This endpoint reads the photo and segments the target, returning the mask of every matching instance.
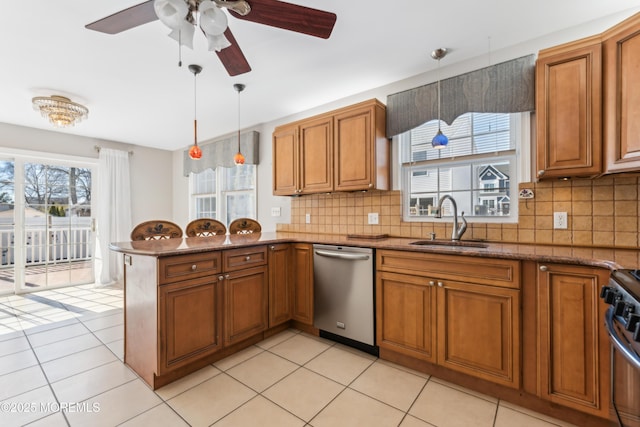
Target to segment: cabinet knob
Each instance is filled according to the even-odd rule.
[[[191,266],[191,270],[194,271],[197,269],[197,265],[195,264]]]
[[[369,188],[373,188],[373,183],[369,183],[368,186]]]
[[[230,275],[228,274],[227,273],[224,277],[225,279],[229,279]]]
[[[438,287],[442,287],[444,286],[443,282],[439,281],[437,283]]]
[[[274,251],[275,250],[275,246],[273,245],[271,245],[270,248],[270,250]]]
[[[220,275],[218,278],[219,282],[220,281],[224,280],[224,276]]]
[[[246,256],[245,260],[248,261],[250,261],[251,257],[250,256]]]
[[[545,171],[543,170],[539,170],[538,172],[538,176],[543,176],[545,173]]]
[[[539,270],[544,272],[548,271],[548,267],[544,265],[541,265],[539,268]]]
[[[435,286],[435,282],[432,280],[428,282],[428,285],[431,286]]]

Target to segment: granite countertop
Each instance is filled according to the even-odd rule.
[[[213,250],[230,249],[263,244],[271,244],[292,242],[313,243],[374,248],[457,255],[488,257],[574,264],[612,269],[627,268],[639,268],[640,250],[588,247],[468,241],[463,239],[462,244],[474,244],[479,243],[487,247],[461,246],[447,246],[448,241],[437,240],[435,245],[416,245],[411,243],[424,239],[391,237],[379,238],[351,237],[344,235],[280,232],[268,232],[255,234],[200,237],[146,241],[134,241],[111,243],[110,249],[118,252],[137,255],[166,256],[204,252]]]

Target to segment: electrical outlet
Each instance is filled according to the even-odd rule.
[[[567,229],[568,227],[568,221],[567,212],[554,212],[554,229]]]
[[[368,224],[373,225],[380,223],[378,221],[378,213],[368,213]]]
[[[305,220],[306,224],[310,224],[311,222],[311,215],[308,213],[306,213],[305,216]]]
[[[272,207],[271,210],[271,216],[273,217],[277,217],[281,216],[281,208],[279,207]]]

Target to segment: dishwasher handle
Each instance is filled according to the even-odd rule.
[[[332,258],[342,259],[349,260],[369,260],[370,256],[369,255],[355,254],[343,253],[326,251],[320,250],[316,250],[315,253],[317,255]]]

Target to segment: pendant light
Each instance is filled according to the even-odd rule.
[[[197,140],[198,139],[197,134],[197,76],[202,70],[202,66],[191,64],[188,68],[194,75],[194,144],[190,147],[189,152],[189,157],[192,159],[197,160],[202,157],[202,151],[198,145]]]
[[[446,56],[447,52],[447,48],[440,48],[433,51],[430,56],[438,61],[438,74],[437,91],[438,113],[438,132],[434,137],[432,141],[432,147],[437,149],[441,149],[447,146],[449,141],[447,137],[442,133],[441,128],[441,118],[440,120],[441,112],[440,110],[441,106],[441,100],[440,77],[440,60]]]
[[[244,89],[246,85],[237,83],[232,86],[237,91],[238,95],[238,128],[237,135],[238,147],[238,151],[234,158],[234,162],[237,166],[245,164],[245,156],[241,153],[240,140],[240,94]]]

